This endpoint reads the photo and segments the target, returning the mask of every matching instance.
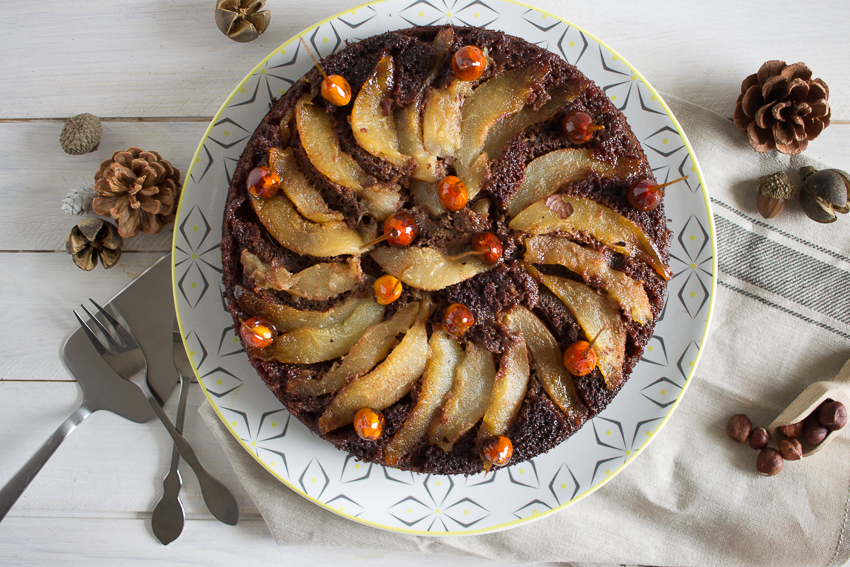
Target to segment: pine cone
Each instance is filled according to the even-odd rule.
[[[98,148],[102,135],[102,125],[100,119],[94,115],[89,113],[83,113],[67,119],[60,135],[60,145],[66,153],[73,155],[82,155],[94,151]]]
[[[136,147],[132,147],[125,151],[116,153],[102,163],[94,178],[96,182],[94,188],[98,193],[91,204],[94,212],[103,216],[110,216],[118,221],[119,234],[126,238],[136,236],[140,230],[148,234],[158,233],[166,225],[174,221],[177,201],[181,190],[180,172],[156,152],[148,152]]]
[[[775,149],[782,153],[796,155],[806,149],[808,141],[816,138],[830,123],[831,110],[828,101],[829,89],[821,79],[812,79],[812,71],[803,63],[787,65],[783,61],[773,60],[763,64],[757,73],[748,77],[743,81],[734,114],[734,122],[747,136],[752,147],[759,152],[766,152]]]
[[[84,215],[90,211],[93,199],[97,194],[93,189],[93,184],[90,183],[71,190],[63,200],[61,210],[67,213],[78,216]]]

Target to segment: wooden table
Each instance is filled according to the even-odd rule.
[[[87,297],[105,301],[170,249],[171,231],[127,240],[120,264],[109,271],[82,272],[63,251],[66,233],[79,219],[60,212],[61,201],[69,190],[89,182],[102,159],[133,145],[159,152],[184,172],[208,123],[234,85],[261,59],[292,35],[322,19],[353,6],[349,1],[268,0],[272,18],[269,30],[252,44],[237,44],[224,37],[213,24],[214,0],[91,0],[85,3],[44,0],[40,2],[3,2],[0,61],[0,321],[0,483],[5,482],[79,403],[82,394],[58,359],[59,347],[76,326],[71,310]],[[0,526],[0,564],[125,565],[188,562],[248,565],[269,563],[327,565],[349,564],[396,565],[401,559],[414,566],[441,565],[446,560],[434,556],[357,552],[342,549],[278,549],[256,508],[240,486],[223,453],[195,412],[204,397],[198,385],[193,383],[186,431],[208,468],[235,491],[243,514],[238,527],[227,527],[212,519],[202,502],[195,477],[188,472],[182,496],[189,520],[180,539],[165,548],[156,541],[148,524],[171,454],[170,440],[158,421],[138,426],[106,412],[97,413],[68,438]],[[767,60],[804,61],[831,87],[832,126],[807,149],[807,155],[850,171],[850,75],[846,71],[846,23],[850,18],[850,4],[837,0],[808,4],[788,0],[687,2],[612,0],[597,2],[535,0],[536,5],[575,22],[600,37],[636,66],[656,88],[731,117],[741,80]],[[103,138],[98,152],[78,157],[64,154],[57,143],[65,117],[89,111],[103,118]],[[466,560],[466,565],[495,565],[492,561]],[[166,408],[174,416],[176,394]]]

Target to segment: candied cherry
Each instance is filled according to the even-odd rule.
[[[382,412],[373,410],[369,408],[361,408],[355,415],[353,423],[354,429],[358,436],[365,440],[373,441],[379,439],[382,433],[385,421]]]
[[[388,274],[378,278],[374,283],[373,287],[377,303],[381,305],[387,305],[397,300],[400,296],[403,290],[402,283],[394,276]]]
[[[277,173],[271,172],[267,166],[260,166],[252,169],[248,176],[246,183],[248,192],[255,196],[262,198],[269,198],[275,195],[280,187],[281,180]]]
[[[500,467],[506,465],[512,457],[513,449],[511,440],[505,436],[497,436],[488,442],[483,448],[482,453],[485,469],[486,472],[493,466]]]
[[[582,340],[583,341],[577,341],[568,346],[564,353],[563,360],[565,366],[569,372],[575,376],[583,376],[588,374],[597,366],[597,356],[590,342]]]
[[[264,348],[270,346],[277,337],[278,332],[274,325],[269,321],[261,318],[254,317],[241,322],[240,335],[247,345],[252,348]]]
[[[438,195],[441,203],[450,211],[458,211],[465,207],[469,198],[468,193],[463,182],[457,176],[447,176],[440,181],[437,186]]]
[[[418,234],[418,227],[414,218],[411,214],[404,211],[399,211],[389,216],[384,222],[383,229],[388,243],[395,246],[407,246],[415,239]]]
[[[594,124],[593,118],[589,113],[582,111],[574,110],[566,115],[562,122],[562,130],[566,138],[571,142],[575,144],[581,144],[585,143],[591,139],[595,131],[604,129],[603,126]]]
[[[344,106],[349,103],[351,96],[351,87],[345,78],[339,75],[324,75],[324,71],[322,71],[324,78],[321,85],[321,94],[327,101],[336,106]]]
[[[464,81],[473,81],[479,78],[483,73],[486,67],[486,59],[483,53],[478,47],[472,46],[465,46],[458,50],[454,55],[452,61],[452,65],[455,75],[460,79]]]
[[[641,212],[647,212],[655,209],[659,204],[664,194],[663,188],[688,178],[684,176],[675,180],[662,184],[658,184],[651,180],[643,179],[631,185],[626,193],[627,200],[632,207]]]
[[[472,248],[475,253],[480,256],[482,260],[488,263],[495,263],[501,258],[503,251],[503,247],[501,242],[496,235],[490,232],[484,231],[475,234],[472,238]]]
[[[448,306],[445,310],[443,316],[442,325],[445,332],[455,337],[460,337],[470,328],[474,325],[474,317],[467,307],[459,303],[455,303]]]

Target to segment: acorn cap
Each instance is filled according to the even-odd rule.
[[[89,113],[84,113],[72,117],[67,120],[60,135],[60,145],[65,152],[71,155],[82,155],[96,150],[99,145],[102,135],[102,125],[100,119],[94,115]]]
[[[794,195],[796,188],[791,182],[785,172],[778,172],[771,175],[764,176],[759,178],[756,183],[756,187],[759,193],[775,199],[789,199]]]

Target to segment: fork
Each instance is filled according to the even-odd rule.
[[[171,436],[181,456],[193,470],[197,476],[204,500],[214,517],[225,524],[237,525],[239,513],[238,505],[232,493],[203,467],[191,446],[177,430],[154,397],[147,383],[147,363],[144,353],[135,338],[118,320],[94,301],[89,299],[105,320],[105,324],[83,305],[80,305],[94,323],[94,328],[88,325],[75,309],[74,313],[90,341],[107,364],[122,378],[132,383],[142,390],[155,413]]]

